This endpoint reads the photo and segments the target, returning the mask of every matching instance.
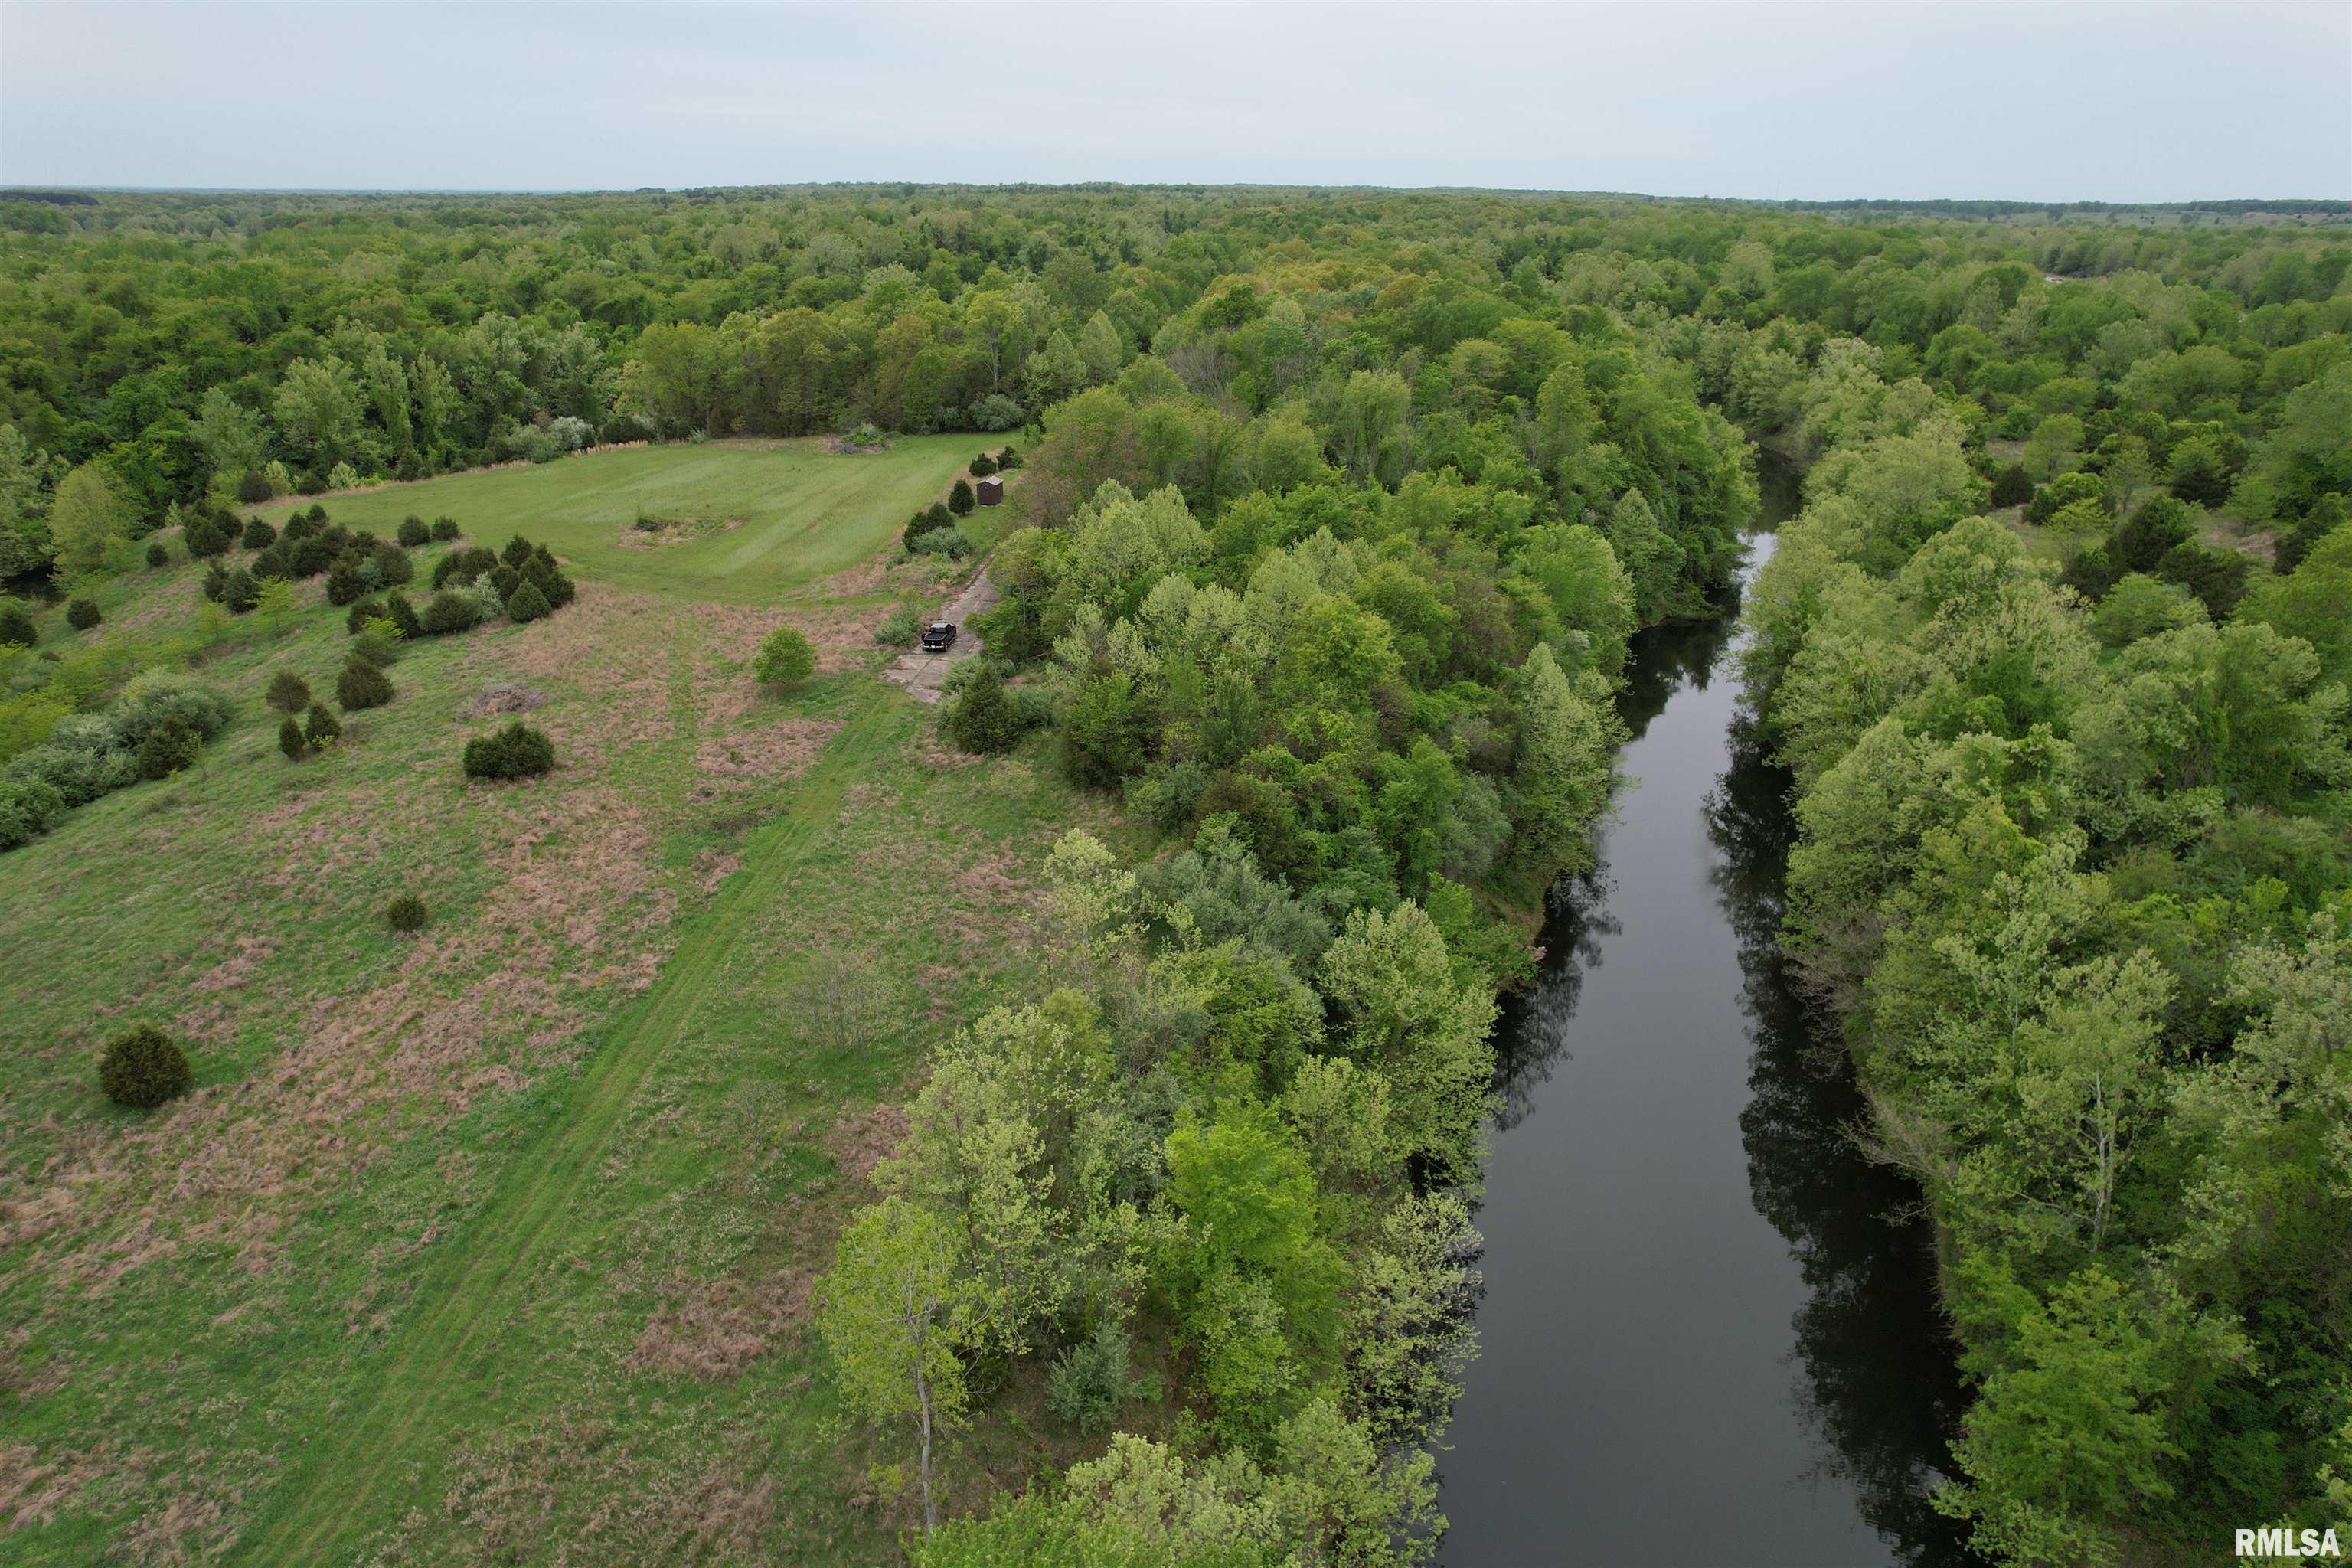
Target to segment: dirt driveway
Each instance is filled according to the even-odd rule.
[[[948,652],[934,654],[916,650],[902,654],[884,671],[884,679],[905,687],[919,702],[937,703],[950,665],[981,650],[982,640],[971,626],[971,618],[993,606],[999,601],[999,592],[984,567],[969,585],[936,617],[954,623],[959,630],[955,644]]]

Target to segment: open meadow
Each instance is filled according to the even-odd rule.
[[[235,695],[237,716],[189,771],[105,795],[0,861],[11,931],[11,1074],[0,1104],[1,1501],[7,1561],[475,1562],[539,1556],[552,1536],[576,1559],[835,1563],[890,1560],[902,1514],[871,1496],[865,1430],[831,1422],[835,1399],[801,1327],[844,1206],[860,1195],[924,1050],[1015,985],[1028,885],[1053,832],[1098,816],[1024,761],[964,758],[935,746],[925,710],[881,680],[872,624],[901,596],[936,605],[953,587],[933,563],[897,563],[891,537],[910,509],[940,493],[974,441],[947,437],[849,458],[774,441],[626,450],[328,499],[333,521],[387,533],[408,512],[457,518],[468,543],[549,542],[579,584],[578,601],[539,621],[416,641],[392,667],[393,702],[347,717],[341,742],[299,763],[282,758],[262,689],[283,668],[328,690],[351,639],[314,578],[275,635],[254,616],[229,624],[198,669]],[[198,619],[202,572],[174,546],[169,569],[128,571],[99,587],[105,625],[73,634],[47,611],[43,646],[154,636]],[[100,1044],[142,1020],[190,1044],[196,1091],[147,1116],[110,1107],[93,1079]],[[558,759],[545,779],[501,785],[464,780],[457,753],[506,715],[471,716],[486,688],[524,687]],[[776,625],[803,629],[820,656],[816,678],[782,698],[763,694],[745,663]],[[621,543],[639,510],[742,521],[680,544]],[[388,900],[419,895],[431,922],[414,937],[385,929]],[[415,550],[420,591],[445,543]]]
[[[388,535],[405,515],[454,515],[478,536],[499,542],[517,529],[547,544],[588,577],[624,586],[753,604],[860,564],[878,553],[915,510],[935,500],[982,442],[971,435],[898,437],[886,451],[839,458],[814,438],[756,439],[602,449],[544,464],[517,464],[411,484],[394,484],[326,499],[336,521]],[[298,498],[251,510],[276,524],[305,500]],[[639,519],[669,524],[655,531],[639,529]]]

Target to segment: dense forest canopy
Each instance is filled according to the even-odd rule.
[[[1832,222],[1753,206],[1515,195],[1191,189],[977,190],[898,186],[530,197],[110,194],[86,206],[0,201],[9,239],[0,282],[0,417],[16,432],[0,460],[12,571],[42,554],[47,495],[70,468],[101,463],[142,525],[257,469],[286,488],[429,472],[619,437],[820,431],[867,418],[894,428],[1011,427],[1146,352],[1249,417],[1329,395],[1354,368],[1396,368],[1430,413],[1420,367],[1438,361],[1462,389],[1444,410],[1475,424],[1507,398],[1533,416],[1526,369],[1544,355],[1505,331],[1506,323],[1659,314],[1757,330],[1779,319],[1814,336],[1849,334],[1948,378],[1984,359],[1971,333],[2000,339],[1998,384],[1953,384],[1997,417],[2054,381],[2062,402],[2086,364],[2215,350],[2249,373],[2224,386],[2232,435],[2244,439],[2278,384],[2309,382],[2339,339],[2349,241],[2326,228],[2126,223]],[[2166,357],[2141,379],[2181,374]]]
[[[1618,731],[1608,700],[1637,628],[1717,612],[1756,510],[1756,447],[1806,468],[1805,508],[1753,590],[1747,679],[1759,731],[1794,772],[1803,837],[1790,867],[1790,943],[1847,1031],[1884,1153],[1921,1182],[1976,1399],[1941,1501],[2004,1563],[2193,1561],[2228,1523],[2344,1514],[2352,1499],[2347,1026],[2351,1024],[2352,246],[2340,204],[2071,212],[1991,203],[1892,213],[1517,194],[887,186],[505,197],[101,194],[89,205],[0,201],[0,571],[86,576],[155,530],[210,530],[236,505],[627,441],[962,429],[1020,447],[1019,521],[994,547],[986,654],[953,678],[943,728],[966,751],[1004,752],[1042,728],[1066,775],[1150,822],[1161,853],[1139,868],[1073,834],[1051,863],[1057,958],[1036,1001],[992,1013],[944,1051],[823,1290],[824,1331],[854,1405],[930,1436],[1033,1364],[1081,1431],[1163,1394],[1182,1414],[1164,1440],[1132,1435],[988,1519],[947,1523],[923,1562],[1383,1562],[1410,1557],[1435,1529],[1429,1456],[1463,1355],[1495,993],[1528,973],[1512,914],[1586,855]],[[12,748],[113,690],[21,659],[11,667]],[[970,545],[945,517],[908,529],[908,550]],[[1177,1387],[1130,1371],[1153,1348]]]

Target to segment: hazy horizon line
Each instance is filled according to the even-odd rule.
[[[975,191],[1217,190],[1442,194],[1585,197],[1773,205],[1916,205],[1938,203],[2000,203],[2023,206],[2194,207],[2227,203],[2284,206],[2321,204],[2352,205],[2352,195],[2277,195],[2266,196],[2219,195],[2166,200],[2141,200],[2092,196],[2056,198],[1993,195],[1920,196],[1851,195],[1826,197],[1762,196],[1568,187],[1220,180],[1024,180],[982,182],[946,179],[860,178],[623,186],[570,185],[260,185],[17,181],[0,184],[0,196],[45,194],[292,195],[618,195],[777,190],[908,187]]]

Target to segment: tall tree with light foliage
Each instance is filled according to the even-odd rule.
[[[834,1361],[843,1395],[855,1411],[877,1422],[912,1418],[919,1432],[919,1470],[927,1532],[938,1527],[932,1449],[939,1431],[962,1415],[967,1398],[955,1310],[961,1258],[956,1236],[938,1216],[902,1198],[891,1196],[866,1211],[842,1234],[834,1268],[819,1284],[819,1330]]]

